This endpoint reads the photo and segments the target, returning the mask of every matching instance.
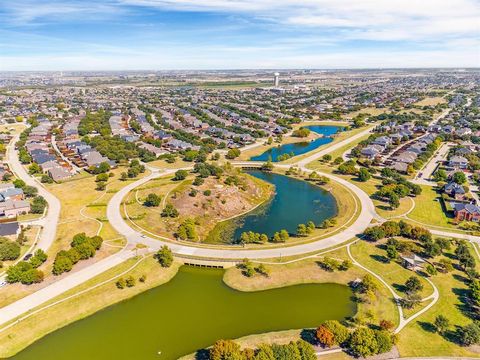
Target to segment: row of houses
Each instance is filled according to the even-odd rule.
[[[52,139],[51,132],[53,125],[48,119],[42,118],[37,120],[39,124],[31,129],[25,144],[25,149],[31,157],[33,162],[37,163],[41,168],[43,173],[47,174],[55,181],[61,181],[67,179],[76,173],[69,165],[69,164],[62,160],[51,146],[51,141]]]

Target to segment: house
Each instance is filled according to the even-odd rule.
[[[20,231],[20,227],[18,222],[14,221],[16,222],[0,223],[0,236],[8,236],[19,235]]]
[[[55,166],[57,167],[50,168],[48,171],[48,175],[56,182],[64,180],[72,176],[72,174],[61,166]]]
[[[417,158],[417,154],[413,152],[409,151],[405,151],[403,152],[391,159],[397,162],[401,162],[409,164],[413,163],[416,159]]]
[[[13,187],[14,188],[8,188],[4,190],[0,190],[0,201],[15,200],[23,200],[24,196],[23,190],[22,189]]]
[[[454,182],[449,182],[451,183],[446,184],[444,188],[444,192],[451,197],[457,200],[463,200],[465,197],[465,192],[464,187]]]
[[[453,207],[456,220],[461,221],[469,221],[480,222],[480,207],[477,206],[473,204],[465,203],[455,203]]]
[[[392,163],[389,167],[394,170],[398,171],[397,172],[406,174],[408,171],[408,164],[403,162],[394,162],[396,163]]]
[[[426,261],[420,257],[414,254],[413,255],[403,256],[401,256],[404,267],[410,270],[414,271],[421,270]]]
[[[448,165],[453,168],[462,169],[466,169],[468,165],[468,160],[465,158],[461,156],[452,156],[449,161]]]
[[[379,145],[384,147],[385,148],[391,145],[392,141],[389,137],[385,136],[383,136],[376,138],[373,142],[373,144]]]
[[[8,201],[0,202],[0,216],[8,218],[14,218],[19,215],[23,214],[27,214],[30,210],[30,204],[28,201],[20,200],[15,201],[11,200],[6,200]]]
[[[372,146],[370,146],[363,148],[361,151],[361,155],[369,159],[374,159],[380,152],[378,149]]]

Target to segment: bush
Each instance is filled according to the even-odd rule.
[[[347,340],[349,336],[349,332],[347,328],[338,321],[336,320],[328,320],[322,325],[324,326],[333,334],[334,338],[334,343],[339,345],[343,343]]]
[[[121,278],[117,280],[115,284],[118,289],[124,289],[126,285],[126,283],[125,279]]]
[[[209,351],[209,360],[237,360],[242,359],[241,353],[240,346],[231,340],[217,340]]]
[[[127,287],[131,287],[135,286],[136,282],[135,278],[132,277],[134,276],[129,276],[125,279],[125,283]]]
[[[47,205],[47,201],[41,196],[36,196],[33,200],[31,204],[31,212],[35,214],[43,214],[45,209]]]
[[[467,346],[475,345],[480,343],[480,325],[477,321],[468,325],[462,327],[458,327],[457,330],[457,337],[462,345]]]

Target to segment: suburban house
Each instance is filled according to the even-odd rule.
[[[15,221],[16,222],[0,223],[0,236],[16,236],[20,234],[20,228],[19,223]]]
[[[468,160],[465,158],[461,156],[452,156],[449,161],[448,165],[453,168],[462,169],[466,169],[468,165]]]
[[[477,206],[473,204],[465,203],[455,203],[454,206],[454,212],[456,220],[461,221],[469,221],[480,222],[480,207]]]
[[[456,200],[464,200],[465,198],[465,192],[464,187],[454,182],[449,182],[451,183],[446,184],[444,188],[444,192],[448,195]]]

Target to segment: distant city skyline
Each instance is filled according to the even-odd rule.
[[[139,70],[279,69],[316,69],[472,67],[480,67],[480,3],[475,0],[379,0],[375,1],[341,0],[265,0],[261,1],[247,0],[57,0],[17,0],[8,2],[0,2],[0,71]]]

